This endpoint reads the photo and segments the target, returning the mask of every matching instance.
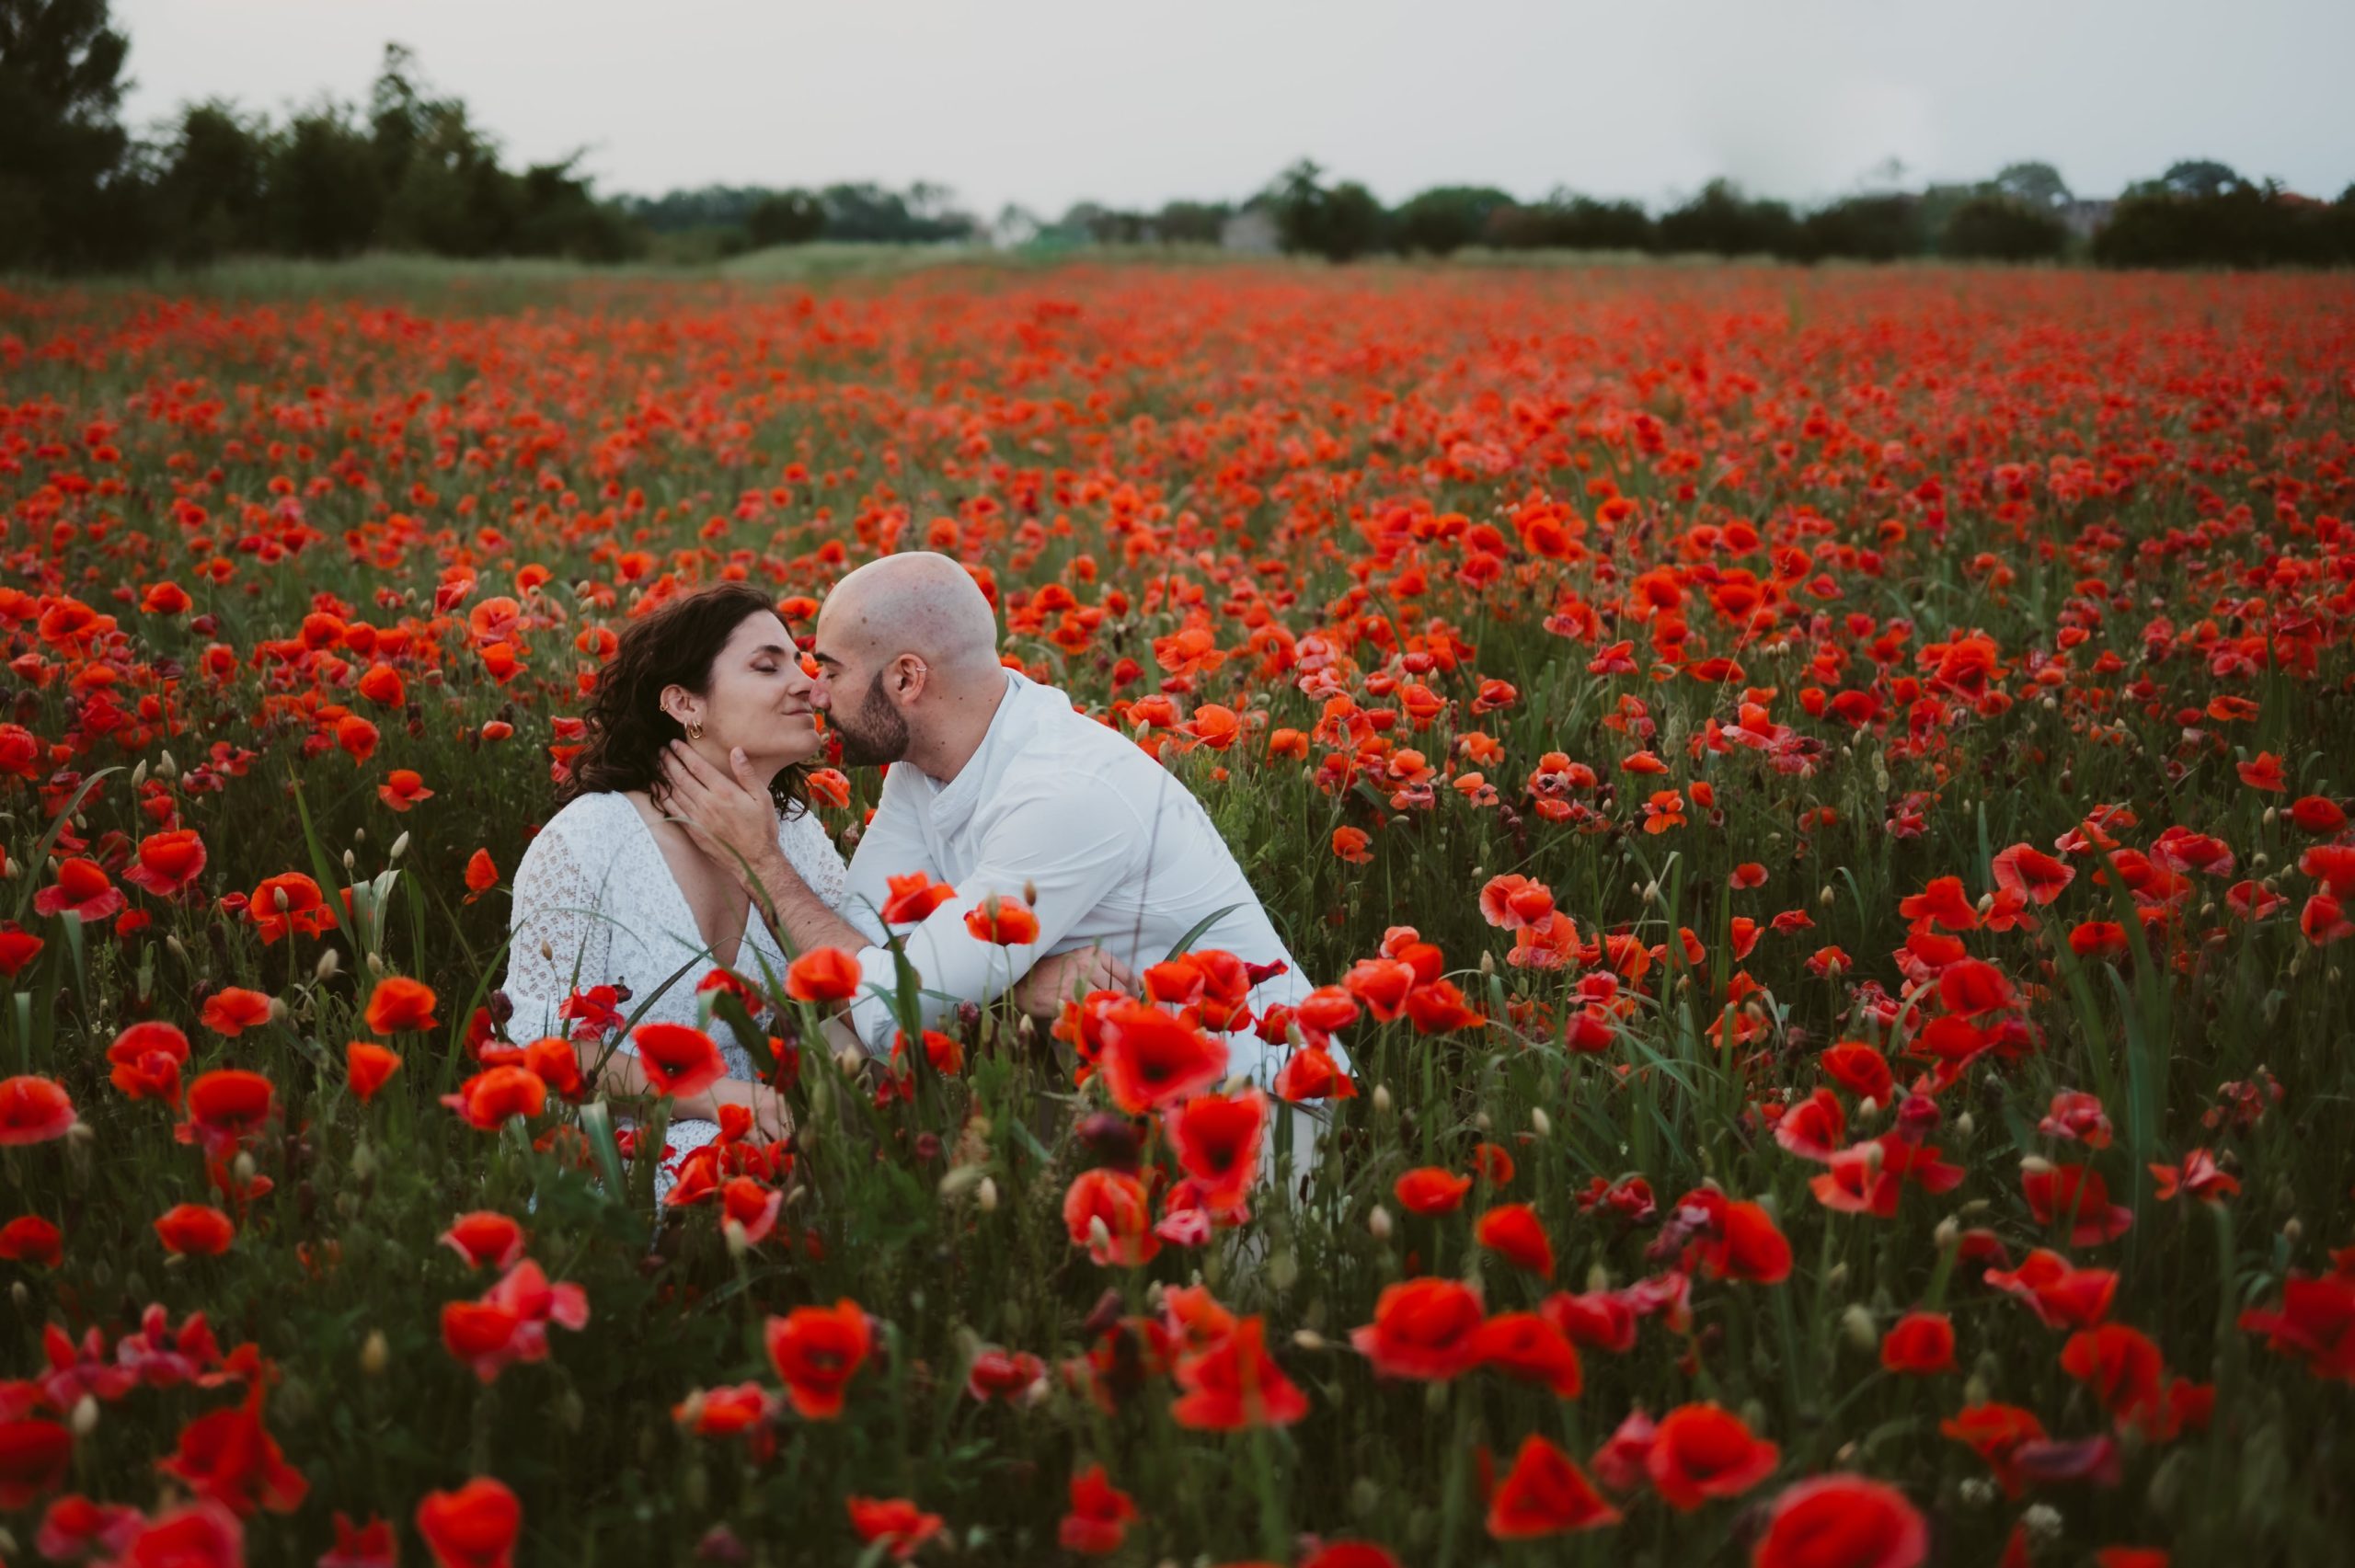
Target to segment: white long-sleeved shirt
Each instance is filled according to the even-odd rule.
[[[1206,917],[1225,910],[1192,944],[1259,964],[1284,962],[1287,971],[1253,989],[1252,1009],[1295,1002],[1310,989],[1223,838],[1189,790],[1132,740],[1074,709],[1064,692],[1008,670],[1008,689],[978,750],[946,785],[904,762],[890,767],[878,807],[850,862],[844,906],[881,910],[889,900],[888,877],[920,871],[954,886],[957,896],[905,932],[904,952],[924,983],[923,1015],[931,1025],[960,1001],[987,1001],[1008,989],[1040,959],[1094,943],[1143,973]],[[1035,889],[1036,943],[1003,947],[971,935],[965,915],[990,894],[1017,901]],[[1265,1085],[1290,1052],[1241,1032],[1228,1036],[1232,1066]],[[888,1053],[897,1026],[886,1003],[870,991],[850,1010],[851,1024],[872,1052]],[[867,985],[894,990],[895,965],[888,948],[869,945],[858,954]]]

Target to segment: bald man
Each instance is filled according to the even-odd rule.
[[[903,951],[922,979],[924,1022],[932,1026],[961,1001],[986,1002],[1012,990],[1026,1009],[1048,1016],[1060,998],[1099,987],[1133,990],[1135,976],[1199,929],[1193,945],[1230,951],[1264,976],[1250,994],[1254,1012],[1297,1002],[1309,988],[1224,841],[1189,790],[1130,738],[1074,710],[1066,695],[999,663],[994,614],[969,572],[946,555],[910,553],[884,556],[844,576],[822,603],[813,645],[819,671],[810,699],[840,738],[844,763],[889,767],[879,803],[850,864],[844,909],[860,910],[864,933],[810,892],[778,850],[765,795],[742,777],[729,781],[682,747],[665,769],[680,811],[746,868],[746,884],[795,950],[831,944],[856,952],[867,984],[846,1018],[868,1053],[888,1056],[897,1026],[886,1000],[896,989],[892,954],[877,941],[892,879],[919,873],[956,887],[956,898],[903,931]],[[965,913],[989,897],[1029,901],[1040,929],[1033,942],[1003,946],[971,935]],[[1267,1086],[1289,1052],[1245,1031],[1228,1037],[1234,1068]]]

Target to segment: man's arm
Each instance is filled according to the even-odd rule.
[[[981,863],[958,883],[958,896],[906,932],[902,949],[927,993],[920,1001],[924,1024],[932,1025],[959,1001],[988,1002],[1015,985],[1131,874],[1146,838],[1135,811],[1114,790],[1081,784],[1071,790],[1017,804],[994,822],[981,844]],[[888,1052],[897,1024],[889,1006],[871,988],[894,995],[897,971],[890,950],[870,946],[858,954],[868,990],[848,1011],[853,1026],[874,1052]],[[1032,942],[1003,945],[976,937],[966,927],[966,914],[993,895],[1007,903],[1022,903],[1027,894],[1040,930]]]

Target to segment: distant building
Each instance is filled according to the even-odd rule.
[[[1223,249],[1248,254],[1274,254],[1281,247],[1274,218],[1263,209],[1250,209],[1230,215],[1223,221],[1220,233],[1220,243]]]

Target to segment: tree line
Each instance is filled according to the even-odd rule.
[[[601,198],[574,156],[512,169],[460,99],[431,89],[409,50],[390,43],[364,104],[323,98],[278,120],[217,100],[188,105],[155,134],[136,137],[120,122],[128,40],[109,21],[107,0],[0,0],[0,269],[118,269],[258,253],[333,258],[375,248],[469,258],[546,255],[602,263],[643,258],[686,262],[821,239],[915,244],[989,239],[1028,246],[1258,244],[1342,261],[1381,253],[1444,256],[1470,247],[1762,255],[1803,261],[1939,257],[2020,261],[2069,258],[2128,267],[2355,264],[2355,183],[2330,203],[2295,194],[2210,160],[2183,160],[2110,202],[2080,202],[2049,163],[2014,163],[1986,181],[1852,195],[1805,212],[1719,180],[1664,212],[1563,190],[1529,203],[1488,186],[1436,187],[1389,208],[1359,181],[1328,181],[1318,165],[1303,160],[1241,201],[1177,200],[1147,212],[1082,201],[1051,223],[1010,206],[990,225],[956,206],[952,191],[921,181],[902,193],[868,181],[805,189],[714,186],[649,197]]]

